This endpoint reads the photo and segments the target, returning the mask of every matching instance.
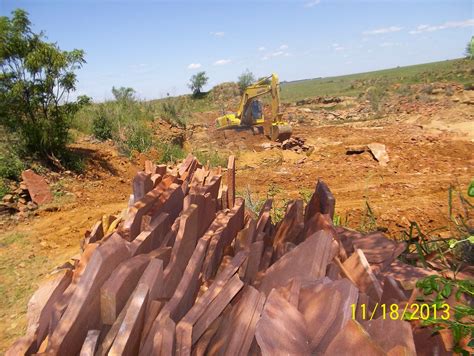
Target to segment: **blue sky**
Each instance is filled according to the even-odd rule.
[[[79,48],[85,50],[87,63],[78,73],[78,94],[86,94],[98,101],[111,98],[111,86],[125,86],[134,88],[142,99],[160,98],[169,93],[173,95],[189,93],[187,86],[190,76],[201,70],[206,71],[210,79],[207,89],[223,81],[233,81],[247,68],[259,77],[275,71],[283,81],[346,74],[461,57],[468,41],[474,32],[473,1],[467,0],[345,1],[341,0],[233,1],[158,1],[142,0],[104,1],[0,0],[0,15],[9,15],[12,10],[19,7],[28,11],[35,31],[44,30],[50,41],[57,42],[62,49]]]

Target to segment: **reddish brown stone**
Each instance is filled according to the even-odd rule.
[[[129,208],[128,214],[121,226],[121,230],[122,236],[129,241],[131,241],[136,238],[140,232],[142,221],[144,215],[149,213],[153,206],[159,199],[160,196],[164,194],[164,192],[167,188],[165,187],[165,183],[162,181],[158,186],[149,192],[140,200],[136,202],[133,206]],[[178,185],[170,186],[173,191],[178,187]],[[159,213],[155,215],[158,217]],[[168,197],[170,194],[168,192]]]
[[[80,356],[94,356],[98,345],[98,341],[100,334],[100,330],[89,330],[87,334],[86,338],[80,352]]]
[[[422,328],[416,327],[413,331],[413,336],[416,349],[416,354],[419,356],[431,356],[435,355],[444,356],[453,355],[453,353],[446,350],[443,340],[439,333],[434,333],[431,328]]]
[[[352,315],[351,305],[356,303],[358,295],[357,290],[347,279],[327,283],[328,280],[318,280],[319,283],[313,283],[303,286],[300,291],[298,308],[303,315],[308,326],[310,346],[313,353],[322,353],[332,339],[345,325]]]
[[[250,247],[250,251],[246,269],[244,279],[243,279],[245,283],[252,284],[256,277],[257,273],[259,269],[260,263],[262,257],[264,246],[264,241],[258,241],[253,243]]]
[[[197,245],[189,261],[177,288],[174,294],[168,303],[165,305],[160,314],[164,315],[167,313],[170,315],[171,319],[177,322],[187,313],[194,303],[199,287],[199,276],[206,251],[210,238],[208,235],[199,240]]]
[[[345,327],[341,330],[331,342],[326,351],[325,355],[368,355],[381,356],[385,355],[384,350],[377,344],[357,321],[353,320],[349,320]]]
[[[259,214],[258,220],[257,221],[257,225],[254,237],[255,240],[259,234],[263,233],[267,225],[270,221],[270,212],[272,207],[273,201],[272,199],[267,199],[264,204]]]
[[[254,288],[250,286],[246,286],[242,291],[242,296],[235,306],[229,309],[228,315],[223,315],[224,319],[219,328],[220,329],[209,347],[208,354],[233,355],[247,355],[249,351],[255,335],[255,331],[257,322],[260,318],[265,302],[265,296]]]
[[[61,297],[66,289],[70,285],[72,278],[72,272],[69,270],[63,270],[53,279],[46,282],[40,286],[30,299],[28,303],[27,318],[27,328],[26,335],[15,342],[13,346],[7,351],[7,355],[15,355],[36,353],[47,334],[54,305]]]
[[[386,276],[384,280],[383,287],[382,297],[381,298],[380,303],[389,306],[389,305],[398,303],[402,301],[406,301],[408,299],[403,291],[398,285],[396,281],[390,276]]]
[[[35,173],[30,169],[29,169],[22,172],[22,178],[29,192],[32,201],[39,205],[40,205],[52,202],[53,197],[48,185],[44,179],[40,176]]]
[[[231,278],[242,264],[249,254],[245,251],[240,251],[233,259],[231,263],[223,272],[218,274],[216,278],[207,291],[198,298],[193,306],[177,325],[177,333],[185,333],[179,338],[180,342],[179,349],[185,352],[185,350],[191,350],[191,345],[197,341],[204,331],[203,327],[207,324],[205,328],[209,327],[218,316],[220,312],[215,315],[218,310],[214,309],[217,307],[222,307],[222,299],[230,298],[229,291],[233,292],[234,285],[228,285]],[[201,324],[201,328],[198,334],[193,332],[193,327],[199,320]],[[223,291],[225,286],[228,292],[223,294],[219,299],[221,302],[215,300]],[[233,283],[239,285],[238,276]],[[215,310],[208,311],[210,308]]]
[[[268,295],[272,289],[278,287],[286,285],[292,278],[298,278],[312,280],[325,276],[327,263],[332,260],[331,249],[332,237],[326,231],[320,231],[307,239],[268,268],[263,277],[259,290]]]
[[[198,208],[196,205],[192,204],[180,217],[179,229],[172,250],[170,262],[164,272],[164,283],[163,294],[158,297],[163,298],[171,298],[175,291],[179,283],[187,265],[197,244],[198,234],[197,228],[198,224]]]
[[[238,252],[245,249],[249,249],[251,244],[254,243],[253,238],[255,234],[256,225],[256,221],[254,219],[250,218],[246,223],[244,228],[238,232],[234,243],[235,247],[234,248],[236,252]]]
[[[256,330],[255,334],[257,342],[261,349],[263,355],[274,355],[278,354],[297,355],[310,355],[309,340],[306,323],[302,314],[292,305],[286,300],[274,289],[270,293],[263,309],[262,315],[256,326]]]
[[[166,235],[170,229],[170,222],[169,215],[165,213],[161,213],[152,223],[147,230],[141,232],[132,242],[130,247],[133,256],[140,254],[148,253],[153,250],[163,246],[164,239]]]
[[[199,221],[198,230],[198,236],[202,236],[207,230],[210,225],[215,218],[217,209],[216,205],[216,201],[212,199],[210,193],[199,194],[191,193],[184,198],[183,209],[184,211],[192,204],[196,204],[198,207],[198,223]]]
[[[216,176],[212,176],[209,180],[207,178],[204,186],[205,190],[205,193],[209,193],[211,194],[211,198],[217,201],[219,192],[219,189],[221,185],[221,179],[222,179],[221,175],[214,175]]]
[[[221,227],[213,234],[206,256],[203,267],[203,279],[206,281],[214,277],[223,256],[224,249],[232,243],[238,232],[242,229],[244,220],[244,203],[243,199],[239,198],[236,201],[235,205],[225,217],[222,222],[216,221]]]
[[[100,327],[100,288],[114,270],[121,262],[130,257],[130,254],[124,240],[111,238],[96,249],[78,283],[74,293],[61,319],[56,327],[53,331],[50,338],[47,351],[61,355],[69,355],[79,353],[87,333],[89,329]]]
[[[153,184],[153,189],[158,186],[158,185],[161,181],[162,180],[162,176],[159,174],[152,174],[151,176],[151,180]]]
[[[120,312],[125,305],[130,295],[137,285],[140,278],[150,261],[150,257],[145,255],[139,255],[123,262],[114,270],[108,279],[101,288],[100,293],[101,315],[101,319],[104,324],[112,325]]]
[[[104,234],[102,222],[101,220],[97,222],[96,223],[93,227],[89,236],[89,240],[88,241],[89,243],[93,243],[98,241],[102,239],[104,236]]]
[[[146,160],[145,162],[145,166],[144,167],[145,173],[150,174],[152,175],[157,173],[157,165],[151,161],[150,160]]]
[[[220,314],[240,290],[243,286],[243,283],[240,279],[236,273],[225,285],[212,301],[193,326],[193,332],[192,336],[193,344],[198,340],[205,331]]]
[[[185,172],[190,168],[192,164],[195,160],[194,156],[190,153],[179,167],[178,172],[179,176],[182,177]]]
[[[406,264],[396,259],[385,271],[379,275],[384,277],[389,276],[399,282],[404,289],[409,290],[414,289],[418,280],[437,273],[432,270],[424,269]]]
[[[404,350],[403,355],[410,356],[416,356],[416,352],[412,329],[409,322],[400,320],[392,320],[388,318],[381,317],[377,319],[368,320],[361,323],[362,325],[370,335],[374,341],[378,343],[385,352],[388,352],[398,347],[399,349]]]
[[[151,174],[140,171],[136,175],[133,180],[133,189],[134,201],[136,202],[143,198],[147,193],[153,189],[153,183],[151,179]]]
[[[361,249],[356,249],[354,253],[345,261],[344,260],[343,266],[349,275],[351,279],[355,282],[360,291],[367,294],[375,303],[379,302],[382,295],[382,288],[379,282],[375,276],[372,272],[369,264],[364,254]]]
[[[232,209],[235,203],[235,156],[231,155],[228,159],[227,174],[227,185],[228,189],[227,194],[227,205],[229,209]]]
[[[318,179],[315,191],[312,196],[306,207],[305,212],[305,224],[317,213],[328,214],[331,222],[334,216],[335,206],[335,199],[333,195],[327,185],[322,180]]]
[[[286,242],[290,242],[296,244],[300,243],[299,238],[304,228],[304,209],[302,200],[296,200],[296,201],[289,203],[287,207],[285,216],[278,226],[276,232],[273,242],[273,247],[275,252],[274,256],[274,260],[279,259],[284,253],[284,249],[283,247]]]
[[[144,353],[141,349],[139,356],[152,355],[175,355],[175,344],[176,326],[173,320],[168,317],[162,318],[162,323],[160,326],[160,331],[155,336],[153,340],[153,347],[151,353]]]
[[[156,169],[156,173],[161,175],[163,178],[167,172],[167,166],[164,164],[159,164],[161,165],[157,165]]]
[[[127,308],[124,319],[108,354],[109,355],[136,355],[139,349],[141,332],[143,328],[146,308],[148,302],[149,292],[149,288],[144,284],[139,284],[130,298],[131,300]]]

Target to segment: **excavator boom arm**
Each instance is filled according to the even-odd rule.
[[[272,74],[271,76],[263,79],[247,87],[244,92],[236,116],[240,119],[247,105],[251,100],[255,98],[266,94],[271,92],[272,100],[272,112],[273,120],[278,121],[280,116],[281,116],[279,112],[280,104],[279,82],[277,74]],[[271,79],[270,84],[268,82],[269,79]]]

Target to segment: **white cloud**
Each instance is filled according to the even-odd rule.
[[[190,69],[197,69],[201,67],[201,64],[199,63],[193,63],[189,64],[187,68]]]
[[[467,19],[469,20],[459,21],[455,21],[445,22],[444,24],[438,25],[428,25],[424,24],[417,26],[417,28],[416,29],[409,32],[411,34],[417,34],[426,32],[430,32],[447,29],[454,28],[461,28],[474,26],[474,19]]]
[[[341,51],[345,49],[344,47],[337,43],[333,43],[332,46],[335,51]]]
[[[317,5],[322,1],[320,0],[312,0],[308,2],[303,5],[307,8],[309,8],[313,7]]]
[[[384,42],[379,45],[381,47],[387,47],[400,46],[400,43],[388,42]]]
[[[231,60],[229,59],[221,59],[216,61],[212,64],[217,65],[225,65],[231,62]]]
[[[262,46],[258,48],[258,51],[264,51],[267,49],[263,46]]]
[[[260,59],[263,61],[265,61],[269,59],[269,57],[267,56],[265,56]]]
[[[273,52],[271,55],[271,56],[276,57],[283,55],[285,52],[283,51],[276,51],[278,52]]]
[[[217,32],[210,32],[210,34],[216,37],[224,37],[225,33],[226,32],[219,31]]]
[[[288,45],[284,44],[280,46],[279,49],[282,50],[288,49]]]
[[[391,26],[389,27],[376,29],[374,30],[364,31],[363,34],[366,35],[374,35],[383,34],[401,31],[404,28],[396,26],[395,26]]]

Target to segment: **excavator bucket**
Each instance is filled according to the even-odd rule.
[[[282,122],[274,122],[276,123],[272,123],[270,130],[270,136],[272,141],[275,141],[282,142],[290,138],[292,134],[292,128],[288,123]]]

